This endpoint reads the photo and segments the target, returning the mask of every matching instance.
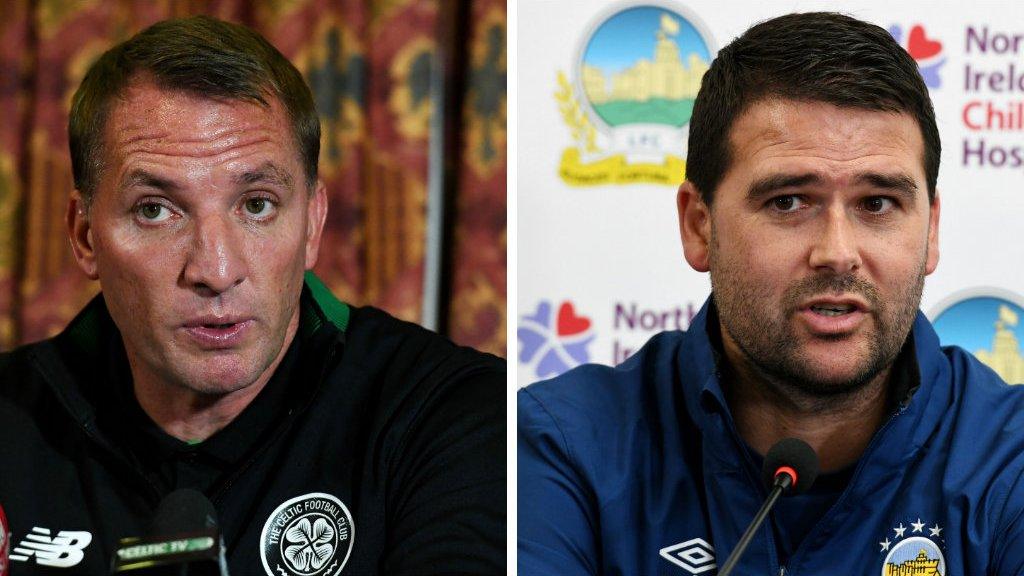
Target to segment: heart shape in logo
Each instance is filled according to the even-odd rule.
[[[916,60],[926,59],[941,52],[942,48],[941,42],[934,40],[928,39],[925,34],[924,28],[920,25],[914,25],[910,31],[908,41],[907,49],[912,58]]]
[[[559,308],[556,328],[558,336],[570,336],[584,332],[590,327],[591,322],[588,318],[576,315],[572,303],[568,301],[562,303]]]

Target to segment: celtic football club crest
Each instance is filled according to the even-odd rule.
[[[261,558],[267,574],[271,576],[335,576],[341,572],[349,557],[354,539],[354,528],[350,512],[340,500],[326,493],[311,493],[293,498],[281,504],[268,518],[261,534]]]

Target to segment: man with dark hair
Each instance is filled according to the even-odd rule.
[[[808,492],[781,499],[736,566],[736,574],[1024,574],[1024,390],[1013,390],[961,348],[941,348],[929,321],[918,311],[925,276],[937,267],[940,202],[935,190],[941,147],[929,96],[912,58],[881,28],[835,13],[785,15],[756,25],[720,51],[702,81],[690,124],[687,178],[678,191],[679,224],[686,260],[697,271],[711,273],[712,294],[686,333],[661,333],[618,368],[586,366],[519,392],[518,522],[520,574],[703,574],[715,570],[734,549],[768,492],[761,480],[762,462],[770,447],[788,436],[802,439],[816,451],[822,473]]]
[[[336,300],[308,270],[316,263],[327,207],[324,185],[317,177],[320,130],[313,99],[299,72],[270,44],[250,29],[205,17],[160,22],[107,52],[92,66],[74,97],[69,126],[75,185],[67,210],[67,229],[78,264],[103,290],[59,336],[0,356],[0,502],[11,524],[11,573],[107,574],[121,538],[144,535],[166,495],[193,488],[211,500],[225,541],[227,562],[233,574],[332,576],[339,574],[496,574],[504,572],[504,363],[500,359],[456,346],[444,338],[370,308],[355,308]]]

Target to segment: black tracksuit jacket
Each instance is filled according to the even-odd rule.
[[[216,507],[232,575],[500,574],[505,572],[505,361],[456,345],[435,334],[374,309],[349,307],[333,298],[315,278],[306,277],[297,347],[253,403],[233,422],[198,447],[215,446],[213,464],[199,470],[211,481],[200,486]],[[0,500],[11,529],[11,574],[107,574],[120,537],[142,535],[163,496],[186,481],[158,465],[159,443],[146,443],[139,409],[125,409],[110,389],[121,384],[106,366],[124,362],[123,344],[100,295],[57,337],[0,355]]]

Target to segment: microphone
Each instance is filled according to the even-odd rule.
[[[9,573],[9,560],[10,538],[9,525],[2,507],[0,507],[0,576],[7,576]]]
[[[130,537],[121,539],[112,564],[112,574],[122,574],[174,576],[199,575],[228,576],[223,539],[218,528],[215,509],[209,499],[197,490],[187,488],[176,490],[165,496],[158,506],[145,537]]]
[[[770,448],[765,458],[762,470],[762,476],[766,485],[770,490],[768,497],[740,539],[736,547],[729,556],[718,576],[729,576],[758,529],[778,499],[780,495],[789,495],[801,493],[809,489],[818,475],[819,467],[817,456],[813,449],[805,442],[796,438],[787,438],[778,442]]]

